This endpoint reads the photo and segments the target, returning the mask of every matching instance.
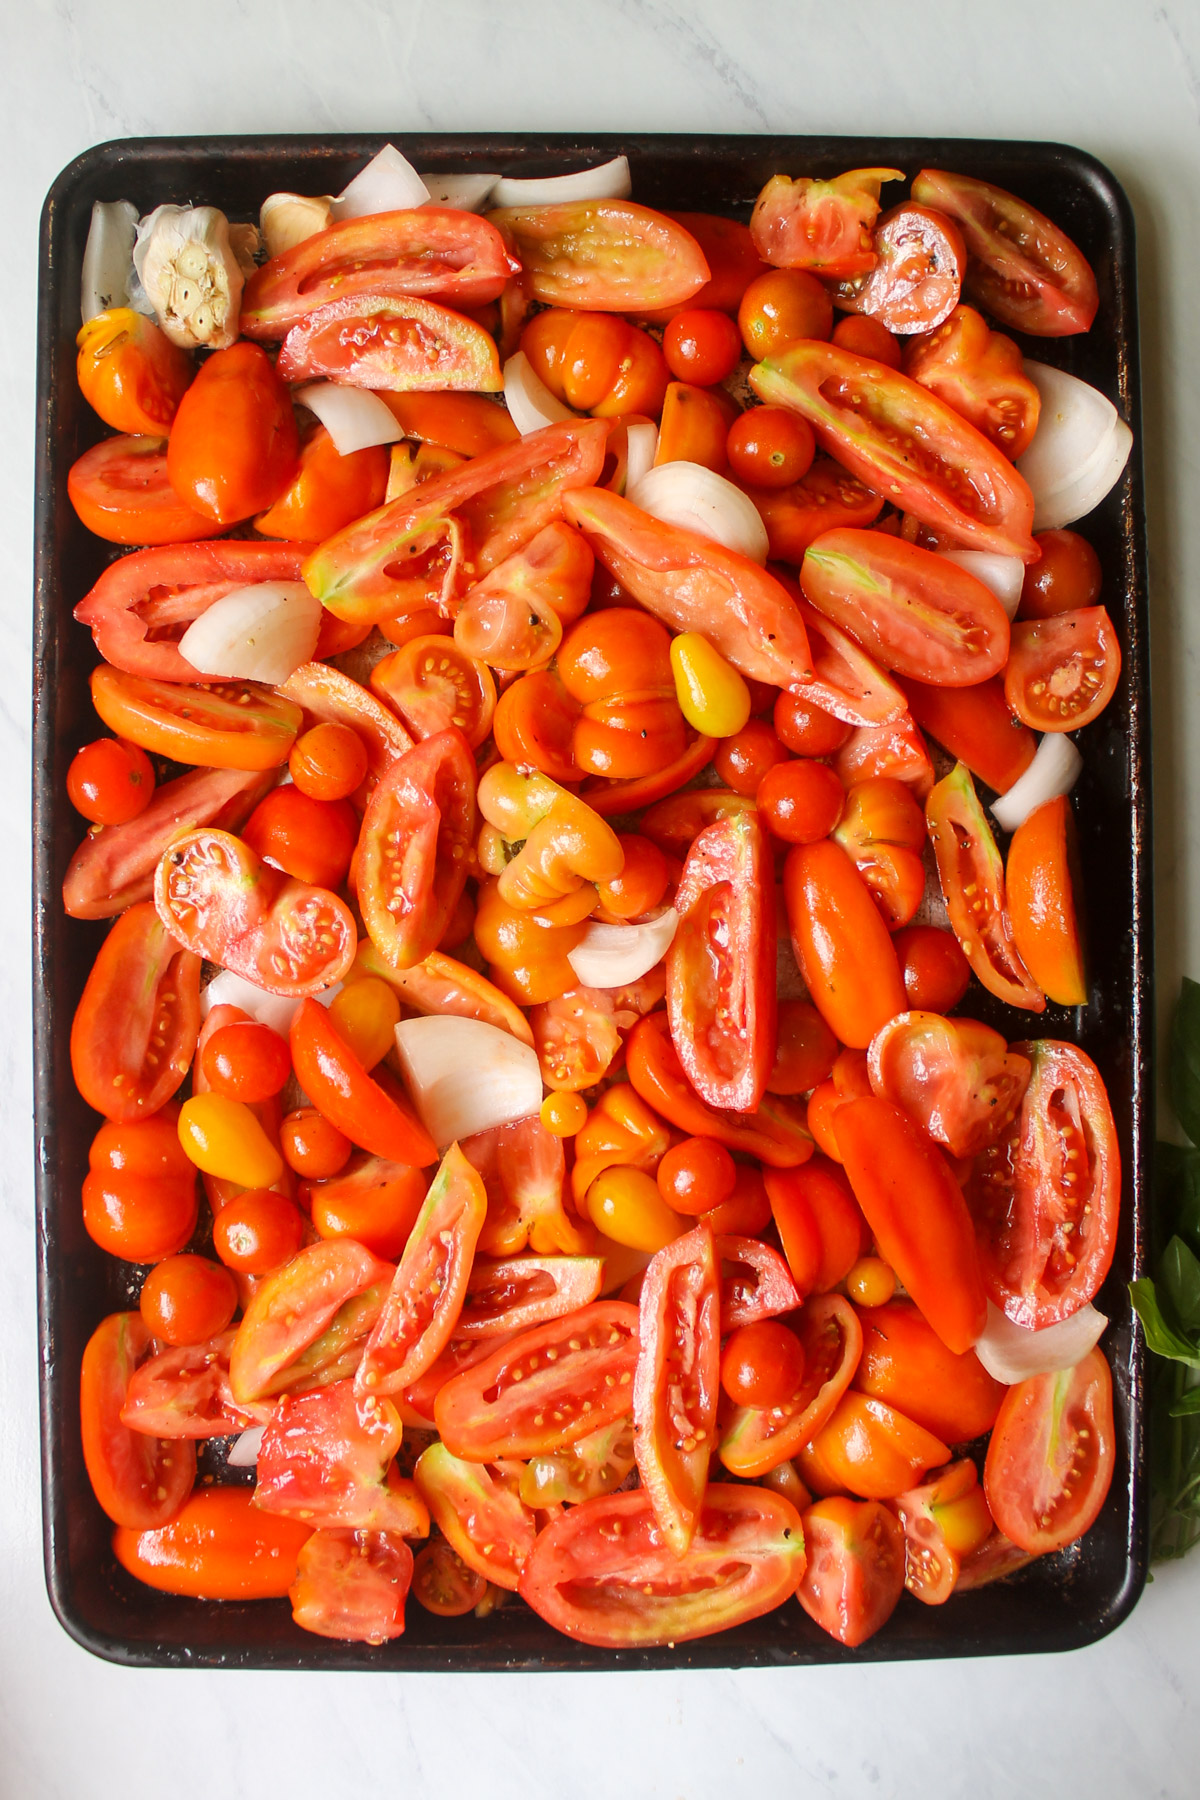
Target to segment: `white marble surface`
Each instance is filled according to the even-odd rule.
[[[190,8],[127,0],[8,0],[0,55],[0,166],[4,171],[0,384],[6,428],[0,436],[0,816],[8,875],[0,899],[10,956],[0,968],[0,1727],[0,1800],[152,1800],[285,1793],[298,1799],[380,1791],[424,1800],[484,1791],[493,1800],[624,1794],[679,1800],[735,1795],[1032,1797],[1068,1792],[1108,1800],[1183,1800],[1200,1792],[1200,1558],[1161,1573],[1126,1626],[1099,1646],[1067,1657],[812,1671],[577,1677],[378,1677],[126,1672],[90,1658],[61,1633],[43,1594],[37,1476],[28,994],[27,755],[36,236],[42,194],[71,156],[102,139],[141,134],[424,129],[929,132],[1063,139],[1098,154],[1128,187],[1138,217],[1146,363],[1146,449],[1152,546],[1160,992],[1171,997],[1182,970],[1200,971],[1200,709],[1194,698],[1200,635],[1200,429],[1194,397],[1200,389],[1200,7],[1192,0],[924,0],[916,7],[885,0],[594,0],[590,5],[514,0],[213,0]]]

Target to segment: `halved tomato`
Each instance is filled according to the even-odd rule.
[[[887,1622],[903,1591],[905,1576],[905,1542],[903,1530],[892,1512],[879,1501],[855,1501],[841,1496],[820,1500],[801,1516],[809,1554],[808,1567],[796,1593],[802,1607],[816,1623],[849,1648],[856,1648]]]
[[[415,1483],[435,1522],[465,1564],[504,1590],[515,1591],[537,1534],[533,1512],[517,1492],[520,1464],[502,1463],[489,1466],[456,1458],[442,1443],[435,1442],[420,1454],[414,1473]]]
[[[812,1140],[805,1125],[803,1102],[765,1093],[755,1113],[743,1114],[709,1107],[689,1084],[673,1044],[667,1014],[660,1011],[638,1021],[626,1042],[626,1056],[630,1081],[641,1098],[672,1124],[691,1135],[715,1138],[729,1149],[746,1152],[772,1167],[792,1168],[807,1161],[812,1153]]]
[[[782,1256],[759,1238],[724,1233],[717,1237],[715,1245],[720,1273],[720,1330],[722,1338],[743,1326],[792,1311],[800,1305],[802,1297]]]
[[[463,733],[472,751],[479,748],[490,733],[496,702],[495,682],[487,665],[442,634],[416,637],[375,664],[370,677],[371,685],[400,715],[416,739],[420,741],[452,726]]]
[[[883,724],[901,715],[905,709],[905,695],[856,639],[808,601],[797,586],[794,594],[807,632],[813,664],[812,675],[803,681],[802,698],[850,725]]]
[[[962,235],[948,215],[910,201],[891,209],[878,220],[872,238],[877,261],[867,274],[842,283],[835,292],[835,303],[845,311],[867,315],[895,335],[929,331],[942,324],[958,303],[967,261]]]
[[[90,680],[92,702],[101,719],[117,735],[150,752],[187,764],[254,771],[276,768],[286,760],[301,723],[299,707],[250,681],[224,682],[196,686],[135,675],[102,664],[93,670]]]
[[[422,1607],[439,1617],[460,1617],[474,1610],[488,1594],[488,1582],[478,1571],[468,1568],[445,1537],[438,1536],[425,1543],[414,1559],[412,1594]]]
[[[912,1011],[899,1014],[875,1035],[867,1055],[873,1092],[905,1108],[953,1157],[970,1157],[1007,1134],[1016,1116],[1029,1080],[1030,1066],[1026,1057],[1010,1054],[1002,1034],[978,1021],[960,1018],[948,1019],[934,1012]]]
[[[265,1423],[272,1409],[253,1403],[241,1408],[233,1400],[229,1382],[229,1359],[237,1328],[231,1328],[200,1344],[165,1348],[139,1365],[130,1379],[121,1413],[121,1422],[134,1431],[168,1439],[203,1439],[241,1432],[256,1423]]]
[[[759,512],[767,529],[770,557],[799,566],[809,545],[827,530],[838,528],[862,528],[873,524],[884,506],[884,497],[842,467],[834,458],[818,454],[804,478],[787,488],[774,490],[743,486]]]
[[[179,1088],[193,1059],[200,1028],[199,982],[201,957],[179,944],[148,901],[132,906],[111,928],[92,967],[72,1023],[69,1052],[75,1084],[87,1104],[106,1117],[123,1122],[145,1118],[158,1111]]]
[[[970,306],[959,305],[928,335],[911,338],[904,352],[904,372],[953,407],[1013,461],[1029,446],[1037,426],[1040,409],[1040,392],[1024,370],[1020,347],[1001,333],[991,331],[982,316]]]
[[[919,800],[924,801],[934,786],[935,773],[923,735],[910,714],[906,711],[884,724],[856,727],[833,756],[831,764],[847,789],[859,782],[875,777],[895,778],[908,786]]]
[[[298,882],[260,861],[240,839],[225,831],[200,829],[175,840],[163,856],[155,881],[155,904],[165,928],[188,949],[274,993],[300,999],[343,979],[353,960],[358,936],[353,918],[343,902],[327,890]]]
[[[514,242],[522,267],[522,276],[534,298],[549,305],[621,313],[663,309],[691,299],[710,278],[711,271],[694,237],[672,218],[629,200],[607,199],[499,209],[488,214],[491,222]]]
[[[1102,712],[1114,695],[1121,671],[1121,651],[1106,608],[1095,606],[1016,623],[1012,628],[1012,649],[1005,675],[1005,692],[1009,705],[1023,723],[1038,731],[1071,731],[1087,725]]]
[[[713,1448],[719,1387],[720,1341],[719,1277],[711,1229],[702,1222],[655,1254],[646,1271],[639,1303],[639,1351],[633,1386],[636,1463],[662,1536],[677,1556],[685,1555],[696,1530]]]
[[[310,1527],[298,1521],[266,1516],[253,1507],[251,1489],[231,1486],[202,1488],[192,1494],[167,1523],[144,1529],[122,1526],[113,1536],[113,1551],[119,1563],[140,1582],[166,1593],[210,1600],[241,1601],[277,1598],[286,1594],[296,1575],[298,1557],[313,1535]]]
[[[494,339],[473,320],[427,299],[372,294],[335,299],[311,312],[289,327],[276,364],[281,377],[290,382],[321,379],[375,390],[500,392],[503,385]]]
[[[850,857],[870,891],[890,931],[909,923],[925,894],[925,871],[921,853],[926,837],[925,818],[909,787],[892,777],[874,777],[854,784],[847,792],[844,812],[832,835]]]
[[[254,528],[264,536],[307,545],[318,543],[383,503],[388,481],[389,455],[385,445],[375,444],[343,454],[338,451],[325,426],[318,424],[300,443],[298,467],[289,484],[277,500],[254,520]]]
[[[1014,942],[1030,973],[1051,1000],[1066,1006],[1087,1005],[1088,989],[1075,900],[1078,865],[1074,817],[1068,796],[1061,795],[1036,807],[1018,827],[1010,843],[1005,873]]]
[[[394,1458],[403,1438],[400,1415],[390,1402],[379,1397],[361,1399],[349,1378],[299,1396],[285,1395],[277,1404],[263,1434],[258,1456],[254,1505],[266,1512],[294,1517],[318,1527],[391,1531],[400,1536],[427,1536],[429,1516],[412,1483],[394,1474]]]
[[[878,257],[872,233],[880,208],[880,190],[883,183],[903,179],[903,172],[888,167],[851,170],[831,179],[804,177],[793,180],[779,173],[771,178],[757,197],[750,224],[751,237],[760,256],[776,267],[809,269],[828,280],[857,276],[873,269]]]
[[[155,1342],[138,1311],[111,1314],[95,1329],[84,1351],[80,1380],[80,1424],[84,1461],[96,1500],[114,1523],[138,1531],[160,1527],[177,1513],[193,1487],[196,1463],[193,1444],[154,1437],[132,1430],[121,1418],[132,1376]]]
[[[1008,1389],[991,1436],[984,1472],[984,1486],[988,1504],[999,1530],[1018,1548],[1036,1555],[1056,1551],[1079,1539],[1095,1521],[1111,1486],[1115,1457],[1112,1378],[1102,1351],[1094,1347],[1074,1368],[1031,1378]]]
[[[720,1460],[732,1474],[744,1479],[764,1476],[809,1443],[832,1415],[850,1385],[862,1349],[862,1332],[856,1314],[842,1295],[828,1294],[808,1300],[794,1323],[804,1352],[804,1374],[794,1394],[783,1404],[769,1408],[738,1407],[727,1425],[719,1447]]]
[[[230,1357],[230,1386],[236,1404],[241,1405],[287,1389],[301,1363],[328,1333],[344,1338],[343,1347],[354,1351],[351,1369],[340,1369],[328,1379],[340,1379],[355,1368],[362,1349],[349,1329],[339,1333],[338,1324],[350,1327],[352,1304],[392,1281],[394,1268],[351,1239],[317,1242],[301,1250],[286,1266],[260,1281],[238,1327]],[[353,1324],[355,1331],[376,1316],[379,1307],[354,1307]]]
[[[997,676],[968,688],[955,688],[909,679],[900,681],[912,716],[923,729],[975,775],[1000,793],[1007,792],[1032,761],[1037,743],[1033,735],[1013,713],[1006,698],[1003,679]]]
[[[109,542],[127,545],[164,545],[211,537],[226,528],[220,522],[200,513],[178,497],[167,476],[167,438],[118,435],[102,440],[77,459],[68,473],[68,497],[82,523],[97,536]]]
[[[564,1316],[595,1300],[600,1292],[604,1269],[601,1257],[555,1255],[551,1256],[517,1256],[498,1260],[476,1255],[469,1275],[466,1297],[455,1330],[459,1335],[484,1339],[511,1334]]]
[[[519,1490],[527,1505],[536,1508],[574,1504],[612,1492],[623,1482],[635,1465],[633,1420],[627,1413],[563,1450],[532,1457],[524,1464]]]
[[[800,1515],[787,1499],[766,1489],[714,1483],[707,1488],[691,1546],[678,1557],[663,1538],[645,1488],[593,1499],[572,1508],[540,1533],[523,1570],[519,1591],[534,1611],[556,1629],[579,1641],[611,1648],[681,1643],[736,1626],[773,1609],[795,1592],[806,1563]]]
[[[357,855],[357,893],[367,931],[385,961],[399,968],[412,968],[437,948],[462,893],[476,830],[475,762],[464,736],[453,726],[428,738],[394,761],[376,787],[364,817]]]
[[[324,1529],[313,1532],[299,1551],[294,1579],[287,1590],[296,1623],[309,1632],[331,1638],[378,1645],[403,1634],[405,1603],[413,1573],[413,1554],[407,1543],[394,1533],[368,1530]]]

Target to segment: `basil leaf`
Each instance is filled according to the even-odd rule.
[[[1176,1233],[1195,1253],[1200,1253],[1200,1149],[1168,1143],[1160,1140],[1154,1148],[1153,1166],[1156,1207],[1156,1240],[1161,1245]]]
[[[1170,1407],[1170,1417],[1175,1418],[1183,1418],[1195,1415],[1200,1415],[1200,1385],[1186,1391],[1179,1401]]]
[[[1157,1355],[1200,1368],[1200,1347],[1169,1325],[1162,1312],[1153,1282],[1145,1278],[1129,1283],[1131,1300],[1142,1326],[1148,1348]]]
[[[1169,1069],[1169,1082],[1172,1104],[1180,1123],[1194,1144],[1200,1145],[1200,984],[1184,977],[1172,1029]]]
[[[1175,1320],[1184,1333],[1200,1332],[1200,1262],[1179,1235],[1170,1238],[1159,1267],[1158,1282]]]

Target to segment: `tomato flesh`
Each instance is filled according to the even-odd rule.
[[[1018,1548],[1036,1555],[1056,1551],[1077,1540],[1093,1524],[1107,1496],[1114,1470],[1115,1446],[1111,1373],[1101,1350],[1094,1348],[1072,1369],[1023,1381],[1008,1389],[994,1428],[985,1465],[984,1483],[988,1504],[998,1527]]]
[[[121,1417],[133,1373],[154,1342],[139,1312],[110,1314],[96,1329],[85,1348],[81,1371],[80,1400],[82,1446],[85,1464],[96,1500],[115,1523],[134,1532],[161,1527],[177,1513],[190,1494],[195,1474],[195,1452],[192,1444],[166,1440],[130,1429]]]
[[[656,1254],[650,1265],[640,1298],[638,1359],[633,1387],[636,1456],[640,1477],[664,1537],[678,1556],[685,1553],[694,1536],[706,1486],[716,1418],[720,1348],[719,1327],[719,1280],[712,1233],[703,1222]]]

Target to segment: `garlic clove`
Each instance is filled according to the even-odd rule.
[[[269,195],[262,204],[260,211],[260,227],[262,238],[269,256],[276,257],[322,231],[331,224],[332,196],[303,196],[287,192]]]
[[[214,207],[184,208],[163,204],[141,222],[133,252],[134,268],[163,330],[171,341],[185,348],[227,348],[235,343],[244,277],[230,241],[229,226],[224,214]]]
[[[228,227],[229,240],[235,259],[244,279],[249,279],[258,267],[257,257],[262,245],[259,227],[252,223],[229,222]]]

